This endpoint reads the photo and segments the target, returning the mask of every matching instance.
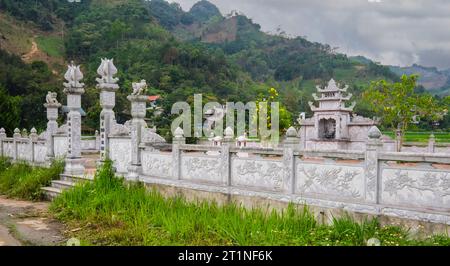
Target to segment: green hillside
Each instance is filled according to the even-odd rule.
[[[35,38],[41,52],[48,58],[64,57],[65,61],[75,60],[84,69],[87,92],[83,97],[83,108],[87,111],[86,126],[97,128],[100,108],[94,80],[101,57],[114,58],[119,71],[121,89],[118,96],[116,109],[119,123],[129,119],[129,104],[125,96],[131,92],[131,82],[145,78],[150,86],[149,93],[162,95],[165,114],[154,121],[163,135],[167,133],[172,118],[169,113],[172,103],[181,100],[191,100],[194,93],[203,93],[209,100],[224,101],[253,101],[262,96],[269,88],[274,87],[280,92],[280,99],[292,116],[292,123],[299,112],[310,110],[307,104],[316,85],[323,84],[333,77],[340,82],[347,83],[356,97],[367,87],[370,81],[381,78],[393,80],[398,78],[388,68],[373,63],[368,65],[351,59],[332,50],[330,46],[311,42],[301,37],[290,38],[280,35],[269,35],[261,31],[259,25],[243,15],[223,17],[215,5],[202,0],[185,13],[177,3],[170,4],[162,0],[143,1],[139,0],[122,1],[116,0],[84,0],[80,3],[51,0],[26,0],[22,1],[0,0],[0,13],[33,25]],[[53,88],[38,80],[36,85],[41,88],[40,95],[30,105],[42,105],[46,89]],[[0,78],[0,86],[8,88],[8,94],[23,97],[27,94],[16,92],[10,80]],[[60,82],[62,69],[56,69],[51,62],[49,68],[57,72],[47,78],[52,82]],[[12,126],[30,127],[34,125],[31,121],[18,119]],[[369,113],[363,106],[356,106],[361,113]],[[15,52],[6,48],[7,52]]]

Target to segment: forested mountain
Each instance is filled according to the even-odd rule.
[[[391,71],[399,75],[407,74],[405,75],[418,74],[420,77],[418,83],[423,86],[424,89],[436,94],[441,95],[450,95],[450,69],[446,70],[439,70],[435,67],[426,67],[415,64],[409,67],[390,66]]]
[[[95,87],[95,75],[101,57],[113,58],[118,69],[121,89],[118,93],[116,111],[120,123],[129,118],[129,104],[125,96],[131,92],[131,82],[146,79],[150,87],[148,93],[162,95],[165,114],[154,121],[164,136],[167,132],[171,121],[170,108],[173,103],[180,100],[192,100],[193,93],[203,93],[209,100],[224,101],[253,101],[265,94],[273,86],[280,92],[280,99],[292,116],[291,123],[300,112],[309,110],[307,103],[316,85],[324,83],[332,77],[351,86],[350,90],[357,95],[373,80],[381,78],[392,80],[399,78],[386,67],[373,63],[368,65],[335,52],[330,46],[311,42],[301,37],[289,38],[282,34],[272,35],[262,32],[259,25],[243,15],[232,15],[224,17],[215,6],[207,1],[200,1],[187,12],[183,11],[179,5],[161,0],[82,0],[80,4],[54,0],[0,0],[0,48],[18,56],[14,56],[2,51],[0,66],[4,69],[15,66],[6,72],[0,69],[0,97],[6,98],[5,102],[21,102],[18,118],[10,120],[8,127],[45,127],[45,117],[41,108],[47,90],[60,91],[65,62],[73,60],[81,65],[85,75],[86,93],[83,97],[83,108],[87,111],[86,126],[97,128],[100,109],[98,91]],[[26,117],[35,105],[34,121]],[[9,105],[1,104],[1,113],[8,113]],[[7,123],[0,114],[0,127]],[[367,113],[363,105],[356,108],[361,112]],[[59,98],[64,102],[61,92]],[[36,60],[45,62],[31,63]],[[22,63],[20,57],[28,63]]]

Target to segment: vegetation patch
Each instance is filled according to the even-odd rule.
[[[41,36],[37,38],[36,39],[36,40],[40,49],[47,54],[52,57],[63,57],[64,55],[64,43],[62,38],[58,36]]]
[[[232,204],[220,206],[215,203],[203,202],[191,203],[179,197],[167,199],[154,190],[149,192],[142,184],[125,184],[122,179],[115,177],[111,167],[111,163],[107,162],[97,173],[93,182],[81,184],[71,190],[66,191],[52,203],[51,210],[57,218],[67,223],[73,230],[72,236],[81,239],[81,243],[88,245],[241,245],[245,246],[258,245],[365,245],[370,238],[378,238],[382,245],[450,245],[450,238],[446,236],[433,236],[420,240],[410,238],[407,231],[399,227],[381,227],[376,220],[367,220],[359,223],[348,217],[334,219],[334,225],[323,225],[318,223],[307,208],[299,208],[291,205],[283,212],[273,211],[269,213],[260,209],[248,209]]]
[[[59,174],[63,171],[64,166],[63,162],[55,161],[49,168],[37,167],[32,166],[24,162],[20,162],[12,165],[9,160],[4,158],[0,158],[0,193],[10,197],[28,200],[41,200],[45,196],[41,190],[41,187],[50,185],[51,181],[59,178]]]

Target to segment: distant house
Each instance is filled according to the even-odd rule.
[[[159,102],[158,100],[161,98],[160,95],[155,95],[151,96],[148,96],[148,99],[150,103],[150,108],[147,109],[156,109]]]
[[[150,104],[150,107],[146,109],[149,110],[154,110],[154,114],[155,116],[159,116],[161,115],[163,111],[162,107],[158,106],[159,102],[159,101],[161,98],[161,96],[159,95],[154,95],[152,96],[148,96],[148,100]]]

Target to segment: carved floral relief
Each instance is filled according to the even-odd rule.
[[[413,206],[430,206],[448,208],[450,207],[450,173],[437,171],[423,170],[384,169],[382,175],[383,184],[382,199],[384,203],[395,204],[405,204]]]
[[[233,159],[232,176],[232,184],[236,186],[241,186],[245,187],[248,186],[253,187],[260,188],[271,191],[282,191],[286,188],[284,185],[284,177],[285,173],[283,165],[281,162],[265,161],[249,160],[237,159]]]
[[[355,167],[334,165],[323,165],[299,163],[297,167],[297,190],[301,193],[309,193],[326,194],[334,196],[350,198],[354,199],[361,198],[363,189],[363,181],[364,175],[363,168],[359,167]]]
[[[142,161],[143,173],[146,175],[158,177],[172,177],[172,156],[170,155],[157,154],[147,153],[143,153],[142,156]]]
[[[188,156],[183,156],[181,162],[182,160],[182,179],[188,180],[209,182],[222,183],[222,177],[220,171],[220,159],[216,158],[198,157]]]

